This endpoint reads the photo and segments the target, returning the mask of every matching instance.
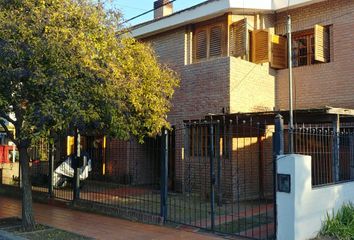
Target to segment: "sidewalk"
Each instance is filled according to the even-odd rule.
[[[56,206],[34,203],[34,208],[36,220],[37,222],[79,234],[97,239],[124,240],[173,240],[177,239],[190,240],[203,240],[222,239],[215,236],[184,231],[166,227],[143,224],[115,218],[83,212]],[[21,215],[21,203],[19,200],[0,196],[0,218],[12,217]]]

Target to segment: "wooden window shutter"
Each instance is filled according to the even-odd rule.
[[[220,26],[215,26],[210,29],[210,38],[209,53],[209,57],[221,56],[222,52],[222,27]]]
[[[264,30],[256,30],[252,32],[252,62],[256,63],[260,63],[269,62],[269,35],[268,31]]]
[[[236,57],[240,57],[244,58],[247,54],[248,48],[248,33],[247,22],[247,18],[244,19],[239,21],[232,24],[230,28],[230,55]]]
[[[328,62],[329,60],[329,32],[327,28],[319,25],[315,25],[314,32],[314,39],[315,43],[314,50],[314,57],[316,61],[324,62]]]
[[[273,34],[271,37],[271,43],[270,41],[271,47],[271,54],[270,65],[272,68],[281,69],[287,68],[287,38]]]
[[[195,57],[197,60],[207,58],[207,32],[206,30],[202,30],[196,33],[196,44]]]

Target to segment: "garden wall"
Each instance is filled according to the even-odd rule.
[[[303,240],[310,239],[316,236],[320,230],[322,223],[326,218],[327,213],[332,214],[336,212],[343,204],[354,200],[354,182],[348,182],[320,187],[312,187],[311,174],[311,157],[300,155],[286,155],[284,156],[279,156],[277,162],[277,173],[290,175],[290,184],[291,188],[290,193],[280,192],[277,193],[277,219],[278,223],[277,230],[277,239],[281,240],[285,239],[290,240]]]

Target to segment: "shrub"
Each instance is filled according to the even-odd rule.
[[[344,204],[341,208],[336,214],[332,214],[332,217],[331,215],[327,213],[327,216],[322,228],[320,232],[320,235],[334,237],[341,240],[350,240],[354,239],[354,204],[350,203],[346,204]]]

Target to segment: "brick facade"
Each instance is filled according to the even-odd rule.
[[[258,65],[238,58],[230,57],[231,66],[230,77],[230,113],[247,112],[270,111],[274,109],[275,102],[274,95],[276,70],[269,68],[269,64]]]
[[[353,13],[354,9],[354,1],[348,0],[329,0],[304,7],[290,10],[289,14],[291,14],[293,23],[293,31],[295,32],[312,28],[316,24],[331,25],[330,38],[331,52],[331,62],[293,68],[294,84],[295,108],[301,109],[310,108],[315,108],[327,106],[349,108],[354,108],[354,97],[353,99],[354,87],[353,83],[354,77],[353,59],[354,53],[354,44],[353,40],[354,36],[354,17]],[[281,70],[277,72],[276,85],[276,108],[281,109],[288,109],[288,70]],[[287,13],[277,13],[277,21],[276,32],[279,34],[285,34],[285,28],[284,24]]]
[[[158,185],[160,174],[160,170],[159,166],[161,157],[161,142],[157,139],[147,139],[142,145],[135,140],[125,141],[114,139],[109,139],[106,151],[106,172],[105,176],[112,180],[121,183],[133,185],[144,185],[153,186]]]
[[[152,45],[160,61],[178,72],[181,80],[180,86],[176,91],[172,101],[173,107],[167,118],[171,124],[180,128],[184,120],[191,120],[204,119],[205,115],[212,114],[265,111],[273,110],[275,104],[275,81],[276,71],[269,68],[269,64],[256,64],[234,57],[221,57],[193,63],[192,56],[192,35],[191,28],[187,26],[150,37],[144,40]],[[224,178],[222,184],[223,194],[233,199],[252,198],[259,189],[258,179],[259,175],[259,166],[255,163],[259,163],[258,154],[254,153],[255,160],[249,161],[239,155],[234,160],[228,159],[222,160]],[[210,181],[209,171],[210,167],[207,162],[184,156],[180,153],[184,150],[184,131],[177,131],[175,151],[176,156],[175,167],[175,191],[188,191],[188,187],[198,190],[208,198]],[[273,15],[257,16],[248,16],[248,21],[252,28],[271,28],[274,21]],[[253,180],[245,179],[246,186],[236,178],[236,169],[243,171]],[[242,16],[234,16],[232,21],[236,22],[243,18]],[[236,184],[247,189],[241,194],[242,189],[237,189]],[[254,185],[256,188],[249,188],[249,184]],[[237,156],[237,151],[233,151],[233,155]],[[244,151],[250,151],[249,147]],[[246,169],[241,167],[246,165]],[[235,137],[234,141],[238,141]]]
[[[180,127],[184,120],[192,120],[203,119],[206,115],[211,114],[269,111],[275,109],[288,109],[288,69],[279,70],[271,69],[268,63],[256,64],[235,57],[219,57],[196,63],[192,59],[193,46],[192,41],[193,34],[191,26],[185,26],[152,36],[143,40],[152,44],[160,61],[166,64],[180,74],[181,86],[177,89],[172,101],[173,105],[172,111],[168,114],[168,119],[172,125]],[[285,23],[287,15],[291,13],[293,24],[293,32],[310,29],[316,24],[330,27],[330,62],[294,68],[294,86],[295,108],[299,109],[329,106],[348,108],[354,108],[354,87],[353,83],[354,71],[351,61],[354,55],[353,31],[354,27],[354,1],[348,0],[330,0],[273,14],[256,14],[247,16],[250,30],[259,29],[266,29],[279,35],[286,35]],[[232,179],[224,186],[237,184],[246,189],[243,196],[234,189],[232,191],[233,198],[241,197],[245,199],[257,195],[261,190],[257,179],[260,175],[258,158],[261,154],[268,155],[264,160],[264,179],[265,183],[263,191],[266,195],[272,192],[272,156],[267,153],[272,153],[272,138],[270,132],[262,137],[262,153],[257,138],[241,139],[233,138],[233,161],[229,168],[231,176],[241,176],[233,171],[242,171],[241,177]],[[183,131],[177,131],[176,139],[175,181],[178,189],[183,189],[183,184],[188,176],[188,171],[199,171],[199,178],[194,179],[194,187],[202,189],[202,182],[207,178],[209,167],[202,169],[197,160],[189,162],[183,158]],[[245,16],[233,16],[232,21],[236,22]],[[239,148],[240,144],[247,144],[245,141],[252,141],[246,146]],[[210,182],[206,181],[204,185],[208,186]]]

